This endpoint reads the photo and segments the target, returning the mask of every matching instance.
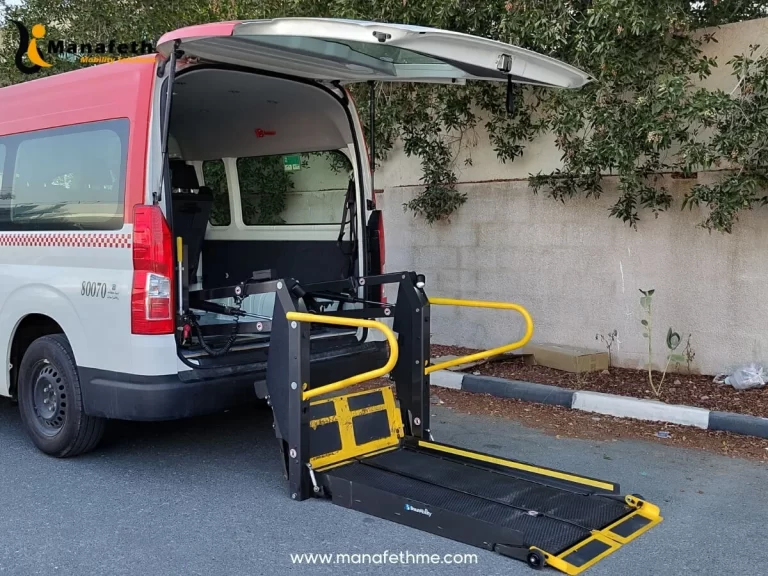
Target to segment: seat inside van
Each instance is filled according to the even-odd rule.
[[[173,190],[173,213],[174,233],[185,240],[188,252],[188,273],[191,278],[197,278],[197,271],[213,204],[213,193],[209,187],[200,185],[197,174],[194,167],[178,159],[170,160],[171,186]]]
[[[186,248],[190,289],[210,290],[235,285],[249,279],[254,272],[271,271],[276,278],[294,278],[303,283],[337,280],[364,273],[360,229],[360,191],[355,138],[347,108],[331,92],[316,84],[232,69],[202,68],[179,74],[174,84],[169,144],[174,236],[181,236]],[[271,317],[275,294],[248,296],[241,308],[250,314]],[[200,324],[233,322],[230,316],[201,312]],[[216,303],[233,305],[233,298],[216,299]],[[348,329],[326,329],[322,331],[351,333]]]

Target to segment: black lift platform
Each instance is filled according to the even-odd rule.
[[[429,366],[429,305],[441,304],[517,310],[526,320],[526,336],[513,344],[449,362],[453,365],[517,348],[527,343],[533,328],[529,314],[515,304],[426,298],[423,278],[412,273],[400,273],[306,286],[291,280],[275,281],[276,300],[267,377],[268,398],[275,414],[275,427],[283,452],[292,498],[299,500],[312,496],[329,497],[336,504],[522,560],[537,569],[548,565],[567,574],[578,574],[662,521],[658,507],[636,495],[622,496],[614,483],[434,442],[429,429],[429,373],[446,365]],[[308,368],[309,323],[356,326],[381,331],[389,343],[391,357],[383,368],[313,389]],[[399,284],[396,306],[365,299],[368,288],[388,283]],[[359,302],[363,307],[327,315],[316,304],[316,299],[334,299]],[[342,389],[390,373],[397,396],[390,385],[342,395]],[[397,336],[384,324],[370,319],[392,317]]]

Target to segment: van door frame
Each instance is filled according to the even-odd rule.
[[[335,99],[343,109],[348,121],[355,151],[355,160],[353,167],[358,194],[357,200],[358,258],[358,275],[363,276],[369,273],[370,257],[368,252],[367,223],[369,212],[366,193],[371,186],[370,178],[366,174],[367,159],[362,157],[366,145],[361,121],[353,116],[351,106],[354,106],[346,90],[336,82],[330,85],[309,79],[236,65],[217,63],[194,65],[180,69],[177,60],[172,80],[170,66],[160,55],[158,62],[158,72],[154,90],[150,121],[150,137],[147,165],[147,203],[153,203],[155,199],[154,193],[158,188],[157,182],[160,181],[160,204],[173,235],[172,198],[167,147],[170,139],[170,111],[168,107],[173,105],[173,93],[167,87],[169,81],[173,81],[188,72],[208,69],[229,70],[288,80],[317,88],[324,91]],[[182,359],[177,339],[177,349],[180,361],[179,370],[199,368],[188,363],[187,359]],[[168,136],[164,144],[162,141],[163,120],[168,109]],[[359,341],[366,341],[368,333],[367,328],[358,331]],[[363,298],[365,290],[361,285],[358,290],[358,296]],[[182,54],[181,41],[177,41],[176,48]]]

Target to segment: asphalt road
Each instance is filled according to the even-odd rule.
[[[147,424],[117,423],[103,448],[92,454],[71,460],[55,460],[38,453],[24,435],[15,406],[0,398],[0,575],[126,575],[391,574],[441,575],[454,574],[521,575],[534,573],[521,563],[316,500],[292,502],[283,481],[268,412],[258,409],[174,423]],[[763,574],[768,561],[766,542],[768,467],[762,464],[640,442],[603,442],[553,438],[509,421],[458,414],[436,406],[433,431],[438,440],[620,482],[624,492],[639,493],[662,507],[664,522],[586,572],[591,575]],[[294,565],[290,553],[383,553],[478,553],[476,565]]]

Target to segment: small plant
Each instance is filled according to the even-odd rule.
[[[640,302],[647,317],[640,321],[644,328],[643,337],[647,338],[648,342],[648,364],[647,362],[649,384],[654,393],[658,398],[661,394],[664,380],[668,369],[671,363],[674,363],[678,370],[680,363],[686,361],[686,355],[674,353],[681,343],[681,336],[670,327],[667,332],[666,345],[668,350],[667,361],[658,384],[654,382],[652,371],[652,297],[655,291],[652,289],[647,291],[641,290],[642,296]]]
[[[683,350],[683,355],[685,360],[687,364],[687,371],[689,375],[691,372],[691,365],[695,357],[695,351],[691,345],[690,341],[691,339],[691,334],[689,334],[687,338],[686,344]]]
[[[645,313],[645,318],[641,319],[641,323],[644,328],[643,337],[648,340],[648,359],[647,364],[649,383],[657,397],[660,395],[660,388],[658,393],[653,381],[652,372],[652,340],[651,336],[652,330],[652,296],[656,290],[646,290],[640,290],[642,295],[640,303]]]
[[[596,341],[602,341],[606,347],[608,351],[609,357],[609,368],[612,367],[612,348],[616,341],[618,337],[618,333],[616,329],[606,335],[600,334],[596,334]]]

